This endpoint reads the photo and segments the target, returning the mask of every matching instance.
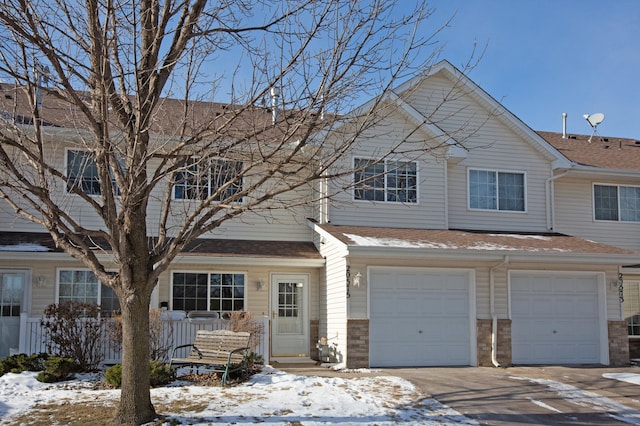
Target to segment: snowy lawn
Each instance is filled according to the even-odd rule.
[[[369,424],[383,425],[400,424],[444,425],[457,424],[477,425],[478,423],[424,395],[406,380],[387,376],[345,378],[333,377],[298,376],[267,367],[262,372],[253,376],[246,382],[224,388],[217,386],[203,386],[178,380],[169,386],[151,389],[152,400],[158,413],[165,417],[155,425],[186,425],[227,424],[241,425],[263,423],[282,425]],[[101,375],[81,375],[75,380],[54,384],[39,383],[35,378],[36,373],[25,372],[20,374],[6,374],[0,378],[0,424],[7,425],[93,425],[106,424],[113,415],[113,411],[119,397],[119,390],[105,390],[100,385]]]

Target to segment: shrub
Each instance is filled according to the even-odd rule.
[[[151,386],[161,386],[172,382],[175,378],[175,372],[168,365],[156,360],[150,360],[150,382]],[[105,381],[111,386],[117,388],[121,387],[122,377],[122,364],[116,364],[106,370],[105,375]]]
[[[18,374],[24,371],[40,371],[44,369],[44,364],[48,356],[46,353],[42,353],[40,354],[34,354],[30,355],[22,354],[18,354],[7,357],[6,359],[0,360],[0,376],[10,372]]]
[[[57,382],[67,380],[73,377],[73,374],[79,370],[77,365],[73,359],[56,356],[49,356],[44,363],[44,370],[39,373],[36,377],[38,381],[48,383]]]
[[[106,320],[99,317],[99,307],[95,305],[73,301],[68,301],[58,304],[50,304],[44,311],[45,318],[40,322],[49,336],[48,349],[50,353],[74,359],[81,371],[95,371],[104,357],[103,350],[104,339],[103,334],[103,324]]]
[[[230,330],[236,332],[248,332],[251,334],[250,345],[250,350],[255,351],[261,339],[263,332],[263,325],[259,322],[253,319],[250,312],[235,311],[231,313],[227,327]],[[258,358],[254,358],[254,361],[258,362]]]
[[[150,309],[149,314],[149,329],[150,359],[161,361],[166,361],[169,353],[173,345],[173,322],[170,320],[162,320],[162,311],[159,309]],[[109,323],[108,332],[109,338],[114,347],[121,349],[122,339],[122,324],[121,319],[117,317],[115,320]],[[165,330],[165,324],[167,327]]]

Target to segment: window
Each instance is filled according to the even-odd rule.
[[[594,184],[594,212],[595,220],[615,221],[640,222],[640,187]]]
[[[626,318],[628,326],[628,334],[631,336],[640,336],[640,281],[624,281],[624,317]]]
[[[525,211],[525,180],[524,173],[510,172],[503,172],[483,170],[469,170],[469,207],[472,209],[489,210],[512,211]]]
[[[245,277],[244,273],[205,273],[173,272],[172,297],[174,310],[182,310],[186,311],[201,310],[215,311],[219,313],[244,310]]]
[[[85,193],[91,195],[100,195],[101,193],[97,166],[94,160],[94,155],[92,152],[79,150],[67,150],[67,164],[68,190],[70,191],[74,188],[80,188]]]
[[[93,152],[84,150],[76,150],[68,149],[67,154],[66,165],[67,169],[68,185],[67,189],[70,193],[75,187],[81,189],[85,194],[92,195],[101,195],[101,190],[97,165],[95,162],[95,156]],[[112,175],[112,183],[116,190],[118,196],[120,192],[116,185],[115,179]],[[119,162],[124,166],[123,160]]]
[[[112,289],[105,285],[101,284],[93,272],[86,270],[59,270],[58,277],[58,303],[69,301],[74,301],[99,305],[101,309],[102,314],[110,314],[120,310],[118,299]]]
[[[174,181],[174,199],[183,199],[202,200],[214,195],[214,201],[221,201],[232,197],[242,190],[242,180],[241,175],[243,163],[241,162],[220,159],[216,159],[208,161],[200,161],[193,159],[184,170],[177,172]]]
[[[377,162],[367,159],[360,159],[356,158],[354,162],[354,199],[361,200],[406,203],[417,203],[417,166],[415,162],[393,161]]]

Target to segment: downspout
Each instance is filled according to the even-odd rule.
[[[504,260],[500,263],[494,266],[490,270],[490,306],[492,322],[491,345],[491,357],[492,363],[496,368],[501,366],[497,359],[497,326],[498,320],[497,315],[495,309],[495,272],[497,269],[509,264],[509,257],[504,255]]]
[[[553,176],[545,180],[545,186],[547,198],[547,206],[546,210],[547,218],[547,230],[555,230],[555,223],[554,202],[554,198],[555,198],[553,181],[559,178],[566,176],[568,174],[568,170],[558,175]]]

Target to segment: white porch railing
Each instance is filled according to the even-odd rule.
[[[187,319],[179,320],[163,319],[163,347],[169,348],[169,357],[175,347],[193,342],[197,330],[203,329],[207,330],[228,329],[229,320],[222,319]],[[48,336],[41,324],[42,318],[30,317],[26,314],[21,314],[20,321],[19,353],[32,354],[48,352]],[[267,316],[255,320],[261,325],[262,333],[252,336],[253,341],[251,345],[255,346],[254,352],[263,358],[265,365],[269,363],[269,320]],[[121,352],[119,347],[108,338],[107,324],[105,322],[104,339],[104,364],[112,364],[121,362]]]

